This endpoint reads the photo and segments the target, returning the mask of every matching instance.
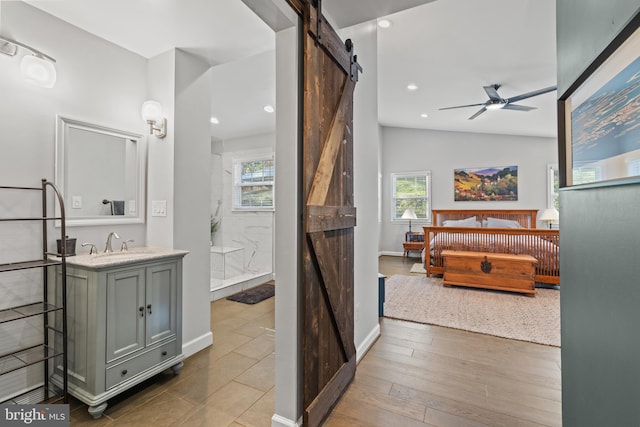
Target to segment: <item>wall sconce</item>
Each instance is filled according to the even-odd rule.
[[[149,124],[149,133],[154,135],[159,138],[163,138],[166,137],[167,123],[162,114],[162,108],[160,102],[150,100],[143,103],[141,111],[143,119]]]
[[[26,55],[21,59],[20,70],[23,78],[30,83],[47,88],[52,88],[55,84],[57,77],[56,70],[54,64],[57,60],[29,46],[16,41],[3,38],[0,38],[0,52],[10,56],[15,56],[17,52],[17,48],[20,47],[30,51],[30,55]]]

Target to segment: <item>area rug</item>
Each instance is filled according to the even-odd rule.
[[[513,339],[560,347],[560,291],[552,289],[537,289],[538,293],[533,297],[512,293],[460,287],[443,287],[441,278],[431,278],[401,275],[393,275],[385,281],[385,292],[384,315],[392,318],[459,329]]]
[[[426,274],[426,270],[424,268],[422,263],[415,263],[412,267],[410,271],[412,273],[421,273]]]
[[[227,297],[227,301],[228,300],[234,301],[246,304],[255,304],[269,298],[273,297],[275,294],[275,286],[271,283],[265,283],[265,284],[243,291]]]

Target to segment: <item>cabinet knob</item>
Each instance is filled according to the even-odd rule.
[[[163,351],[161,354],[163,355],[161,356],[166,356],[167,355],[167,351]]]
[[[145,307],[141,306],[139,308],[139,317],[143,317],[144,315],[144,308]]]
[[[152,309],[151,311],[152,305],[150,304],[147,305],[148,314],[151,315],[152,313]]]
[[[124,376],[127,374],[128,370],[125,369],[121,371],[121,375]]]

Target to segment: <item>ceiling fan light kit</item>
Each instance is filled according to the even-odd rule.
[[[484,106],[488,110],[496,110],[501,109],[507,104],[503,103],[495,102],[497,103],[490,103]]]
[[[445,110],[470,107],[477,106],[481,106],[481,109],[467,119],[469,120],[473,120],[485,111],[490,110],[506,109],[520,111],[529,111],[535,109],[535,107],[516,105],[514,103],[522,100],[550,92],[556,90],[558,86],[552,86],[529,92],[509,98],[502,98],[497,91],[502,85],[497,84],[483,87],[489,98],[486,102],[482,103],[457,106],[441,108],[438,110]]]

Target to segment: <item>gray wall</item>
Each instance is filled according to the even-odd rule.
[[[639,9],[638,0],[556,0],[557,18],[556,17],[557,36],[558,95],[562,95],[577,78],[587,67],[605,48]]]
[[[640,324],[640,298],[638,253],[640,253],[640,224],[638,213],[640,206],[640,183],[636,180],[619,186],[563,189],[560,194],[561,252],[561,273],[562,381],[563,425],[567,427],[612,425],[621,426],[640,425],[640,370],[637,363],[640,358],[640,342],[637,338],[637,329]],[[597,0],[557,0],[558,52],[558,73],[559,93],[563,93],[634,15],[640,11],[637,0],[612,0],[605,2]]]
[[[640,358],[640,342],[637,331],[640,324],[640,287],[638,281],[640,270],[638,255],[640,251],[640,184],[636,184],[561,192],[561,263],[562,397],[564,426],[640,426],[640,370],[637,365]]]

